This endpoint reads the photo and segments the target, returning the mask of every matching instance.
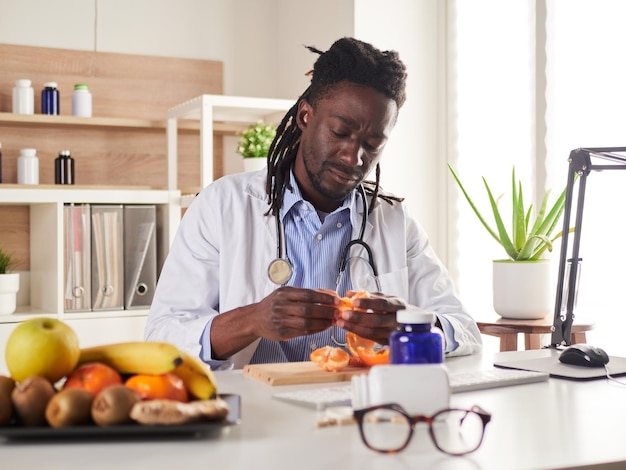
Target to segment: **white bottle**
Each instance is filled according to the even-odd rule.
[[[18,114],[34,114],[34,91],[31,85],[31,80],[25,79],[18,79],[13,89],[12,102],[12,112]]]
[[[20,155],[18,159],[17,176],[18,184],[39,184],[39,160],[36,154],[36,149],[30,148],[20,149]]]
[[[88,117],[92,117],[92,96],[89,90],[89,86],[86,84],[74,84],[74,91],[72,97],[72,116]]]

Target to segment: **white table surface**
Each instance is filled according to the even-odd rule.
[[[328,384],[300,386],[271,386],[244,375],[240,370],[216,373],[221,393],[235,393],[242,397],[241,423],[223,429],[219,436],[199,438],[136,440],[108,440],[83,442],[79,439],[49,442],[0,441],[0,469],[116,469],[151,469],[309,469],[452,469],[456,470],[497,469],[548,469],[574,467],[587,468],[625,468],[626,463],[626,446],[623,440],[623,428],[626,422],[626,387],[601,380],[582,382],[553,379],[540,383],[453,394],[450,405],[464,407],[478,404],[493,414],[482,447],[472,454],[462,457],[450,457],[436,450],[424,432],[417,432],[409,448],[398,455],[382,455],[368,450],[361,442],[356,424],[319,428],[315,426],[317,411],[270,398],[274,392],[305,387],[324,387]],[[446,363],[450,371],[491,367],[494,358],[490,355],[447,359]],[[532,354],[554,354],[552,350],[539,350]]]

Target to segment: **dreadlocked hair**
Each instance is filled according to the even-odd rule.
[[[406,68],[395,51],[381,51],[369,44],[353,38],[341,38],[334,43],[328,51],[323,52],[311,46],[304,46],[309,50],[319,55],[312,71],[311,83],[285,115],[277,128],[276,135],[270,147],[268,155],[266,190],[270,207],[267,214],[277,215],[282,205],[285,189],[291,189],[288,176],[299,147],[301,131],[295,121],[300,101],[305,100],[314,108],[321,99],[330,95],[334,87],[341,82],[350,82],[360,85],[371,87],[396,102],[399,110],[406,100],[405,86],[406,82]],[[364,190],[375,200],[379,198],[391,204],[395,201],[402,201],[402,198],[380,193],[380,165],[376,164],[376,181],[363,181]],[[375,204],[370,204],[369,212],[373,210]]]

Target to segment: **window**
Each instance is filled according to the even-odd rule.
[[[491,213],[481,179],[483,175],[496,193],[510,194],[510,170],[514,163],[519,177],[532,191],[536,186],[550,188],[556,193],[566,184],[567,158],[571,150],[580,147],[626,146],[626,85],[623,78],[626,74],[625,50],[621,20],[626,16],[626,3],[619,0],[586,1],[522,0],[503,2],[496,0],[452,0],[448,3],[450,127],[450,161],[487,219],[491,221]],[[626,210],[622,210],[622,201],[626,201],[626,170],[590,174],[588,179],[581,245],[583,261],[577,315],[596,320],[596,329],[587,334],[589,343],[619,347],[618,331],[626,325],[625,307],[620,297],[625,279],[621,266],[626,264],[622,240],[626,232]],[[491,260],[505,257],[502,248],[489,236],[450,180],[454,204],[451,213],[451,271],[456,279],[459,294],[471,313],[479,318],[492,313]],[[558,243],[553,254],[556,275],[560,247]],[[528,201],[534,194],[525,194]]]

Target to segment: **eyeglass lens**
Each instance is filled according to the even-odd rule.
[[[477,413],[465,410],[446,410],[436,414],[430,428],[431,436],[435,444],[441,451],[455,455],[465,454],[474,451],[481,445],[484,428],[483,421]],[[370,448],[382,452],[392,452],[402,450],[408,443],[412,434],[410,418],[398,411],[391,409],[377,409],[368,412],[363,416],[361,429],[364,441]]]

